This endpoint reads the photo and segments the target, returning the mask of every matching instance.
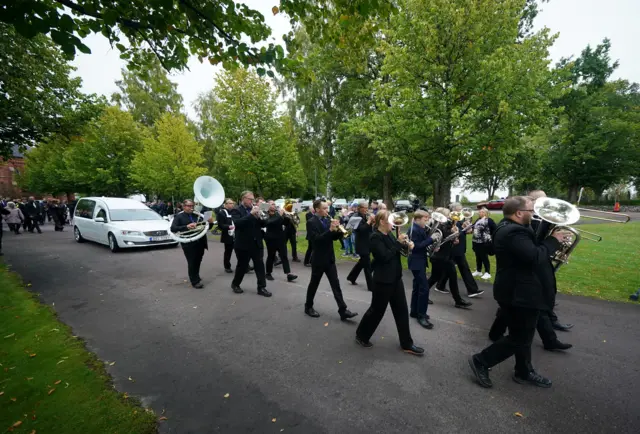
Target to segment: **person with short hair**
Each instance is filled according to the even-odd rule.
[[[469,358],[469,365],[479,384],[484,387],[493,387],[489,375],[489,369],[510,357],[515,356],[516,362],[513,380],[522,384],[527,383],[542,387],[551,387],[551,381],[535,372],[531,363],[531,345],[535,333],[540,311],[549,310],[553,305],[554,296],[552,288],[547,287],[541,282],[538,270],[561,245],[564,234],[557,232],[539,242],[530,226],[533,215],[533,202],[528,197],[517,196],[506,199],[503,208],[504,218],[497,227],[494,238],[494,245],[497,264],[496,276],[493,289],[495,299],[499,305],[508,328],[509,334],[478,353]]]
[[[221,232],[220,242],[224,244],[223,265],[226,273],[233,273],[231,266],[231,259],[234,249],[234,232],[235,228],[231,214],[230,214],[236,203],[230,198],[226,198],[223,204],[217,214],[217,225]]]
[[[371,305],[364,315],[356,331],[356,342],[363,347],[368,348],[373,346],[370,339],[380,323],[388,306],[390,306],[395,320],[400,342],[400,346],[404,352],[420,356],[424,355],[424,349],[415,345],[410,332],[408,307],[402,277],[401,251],[407,252],[414,248],[414,244],[408,238],[406,234],[401,234],[397,240],[392,234],[392,225],[389,221],[389,212],[383,209],[375,217],[374,224],[376,229],[371,236],[371,252],[373,256],[373,285]]]
[[[317,199],[313,204],[315,214],[306,224],[307,232],[310,242],[313,246],[313,254],[311,258],[311,278],[308,286],[304,313],[315,318],[321,315],[313,308],[314,300],[321,278],[325,273],[328,279],[335,299],[338,306],[338,310],[341,320],[345,321],[358,315],[349,311],[343,297],[337,272],[333,242],[343,236],[338,229],[339,221],[328,219],[328,206],[325,200]]]
[[[267,247],[266,276],[266,280],[274,280],[272,274],[276,253],[279,253],[284,271],[287,276],[287,282],[293,282],[298,276],[292,273],[288,259],[288,253],[286,248],[285,229],[285,225],[290,224],[285,221],[283,209],[277,209],[274,201],[269,199],[268,217],[266,223],[266,227],[265,240]]]
[[[355,250],[359,257],[358,261],[353,267],[346,279],[353,285],[357,285],[356,281],[361,271],[364,272],[367,289],[371,292],[373,285],[372,280],[369,244],[369,240],[372,233],[372,228],[375,216],[372,214],[368,214],[368,207],[367,202],[363,201],[358,204],[357,213],[357,217],[361,218],[354,230],[355,236]]]
[[[472,243],[472,248],[474,252],[476,260],[476,270],[472,274],[473,277],[480,277],[486,280],[491,278],[490,262],[489,257],[493,252],[492,236],[496,228],[496,224],[491,218],[487,208],[483,207],[478,212],[478,218],[474,224],[473,228]],[[485,274],[481,273],[484,265]]]

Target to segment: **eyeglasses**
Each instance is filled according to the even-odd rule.
[[[533,209],[521,209],[517,211],[528,212],[535,212],[535,210]]]
[[[192,204],[183,204],[183,207],[194,207],[194,205]]]
[[[255,198],[251,197],[247,197],[244,199],[252,200],[250,201],[255,201]]]

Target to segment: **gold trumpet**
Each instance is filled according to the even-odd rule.
[[[336,228],[335,230],[339,231],[343,234],[343,238],[348,238],[351,234],[351,230],[347,230],[343,225],[339,224],[336,226],[334,227]],[[339,220],[335,219],[334,219],[330,221],[333,222],[337,222],[339,223]]]

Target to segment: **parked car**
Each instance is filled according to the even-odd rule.
[[[275,202],[276,207],[280,208],[284,207],[285,203],[285,199],[283,198],[273,201]]]
[[[410,200],[397,200],[395,203],[394,207],[394,211],[399,211],[412,212],[414,207]]]
[[[477,204],[477,209],[481,209],[481,208],[485,207],[490,210],[500,210],[503,208],[505,199],[499,199],[497,200],[493,200],[486,202],[482,202]]]
[[[308,211],[311,207],[313,203],[313,201],[309,200],[305,200],[301,202],[301,211]]]
[[[125,198],[86,197],[79,200],[75,208],[73,224],[75,240],[80,243],[86,240],[108,245],[112,252],[116,252],[122,248],[129,248],[149,246],[177,244],[168,234],[170,226],[169,220],[164,218],[144,204],[136,200]]]
[[[334,208],[339,211],[340,210],[341,210],[344,208],[348,207],[348,203],[346,199],[344,198],[339,198],[341,199],[336,199],[333,203]]]

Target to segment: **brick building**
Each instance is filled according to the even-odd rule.
[[[14,146],[12,150],[12,157],[8,160],[0,159],[0,198],[7,198],[12,199],[33,196],[37,199],[43,199],[52,198],[53,195],[45,193],[36,193],[21,190],[18,184],[18,176],[23,173],[25,164],[24,159],[24,154],[19,150],[18,146]],[[62,200],[73,200],[75,195],[61,195],[56,197]]]

